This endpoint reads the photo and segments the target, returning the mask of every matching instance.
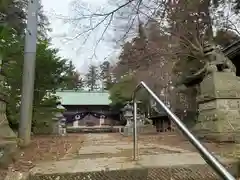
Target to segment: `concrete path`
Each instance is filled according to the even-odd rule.
[[[64,173],[90,172],[103,171],[108,171],[125,169],[144,168],[157,168],[164,167],[181,166],[198,165],[202,165],[206,164],[204,160],[196,153],[182,153],[180,154],[173,154],[151,155],[143,155],[140,160],[136,161],[137,162],[133,161],[127,157],[110,157],[91,159],[77,159],[61,161],[50,163],[43,163],[39,165],[30,171],[33,173],[47,174]],[[232,162],[232,160],[227,159],[219,157],[220,161],[227,163]]]
[[[38,174],[46,174],[79,173],[99,172],[117,170],[146,169],[153,169],[169,167],[181,167],[181,168],[186,166],[191,167],[206,165],[205,161],[202,159],[198,153],[191,152],[178,148],[162,145],[149,143],[145,144],[139,143],[139,161],[133,161],[132,158],[133,150],[132,152],[133,147],[132,143],[126,142],[122,142],[115,138],[109,134],[86,134],[86,139],[83,144],[83,147],[78,151],[78,155],[72,159],[64,160],[56,162],[43,163],[39,164],[31,170],[31,175]],[[218,157],[220,161],[226,164],[235,163],[235,160]],[[199,171],[199,167],[195,170]],[[157,172],[161,172],[159,169]]]
[[[112,157],[126,157],[131,158],[133,155],[133,143],[119,141],[119,139],[116,139],[109,134],[88,134],[84,136],[86,136],[86,140],[83,145],[83,146],[79,151],[79,157],[86,158],[107,157],[111,156]],[[153,155],[171,153],[184,153],[189,152],[189,151],[174,147],[166,146],[167,145],[154,144],[150,142],[145,144],[139,143],[138,142],[139,155]]]

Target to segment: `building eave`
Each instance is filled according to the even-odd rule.
[[[240,40],[239,40],[235,42],[223,49],[223,53],[230,59],[231,59],[237,56],[238,55],[240,55]]]
[[[110,106],[110,104],[60,104],[63,106]]]

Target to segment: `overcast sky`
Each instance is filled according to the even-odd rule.
[[[111,49],[111,45],[107,45],[103,42],[99,44],[96,52],[97,58],[92,58],[95,45],[96,41],[96,37],[92,36],[87,40],[89,41],[82,46],[81,45],[83,38],[77,39],[73,41],[66,41],[66,37],[72,37],[76,34],[70,31],[74,30],[73,29],[72,25],[65,22],[54,14],[66,16],[72,16],[73,12],[70,7],[70,3],[74,0],[42,0],[42,5],[43,3],[45,13],[48,17],[50,21],[51,25],[52,31],[49,35],[52,37],[53,41],[52,40],[53,46],[60,49],[60,55],[64,57],[73,61],[77,68],[81,72],[86,72],[88,65],[92,63],[98,63],[102,61],[107,57],[111,56],[117,50]],[[88,3],[93,7],[98,7],[106,5],[106,0],[85,0]]]

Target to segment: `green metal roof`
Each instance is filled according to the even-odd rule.
[[[58,91],[57,90],[56,95],[60,97],[61,103],[63,105],[109,105],[111,102],[109,98],[109,93],[105,91],[106,92],[96,92],[82,91],[64,90],[62,91]]]

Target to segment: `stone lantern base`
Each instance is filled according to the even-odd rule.
[[[6,115],[6,103],[5,99],[6,99],[3,93],[0,93],[0,168],[2,167],[6,167],[12,162],[15,151],[16,153],[17,147],[17,139],[16,135],[9,126],[9,124]],[[0,81],[2,81],[1,75],[0,77]],[[1,87],[0,89],[1,91]]]

